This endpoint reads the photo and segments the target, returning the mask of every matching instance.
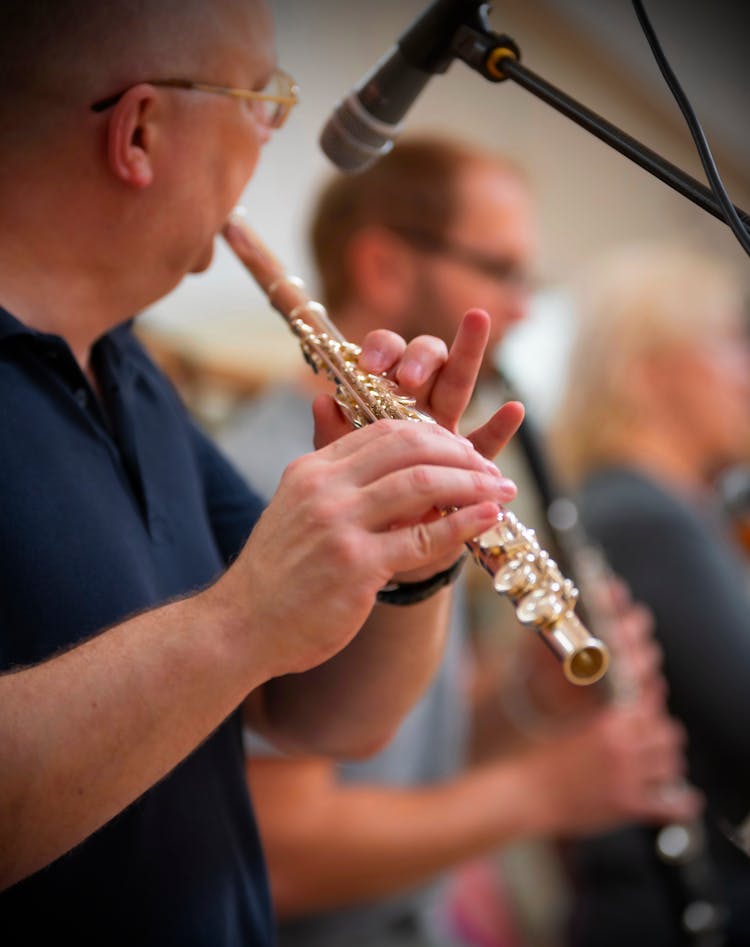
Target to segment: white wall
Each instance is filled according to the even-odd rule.
[[[433,79],[408,116],[408,129],[439,128],[511,154],[527,166],[538,196],[542,233],[541,270],[548,280],[558,282],[597,251],[618,242],[645,236],[680,236],[710,247],[745,266],[747,259],[727,228],[513,83],[489,84],[461,63],[454,63],[446,75]],[[265,150],[259,169],[243,197],[253,225],[291,269],[315,284],[305,245],[306,217],[318,182],[332,170],[316,144],[319,131],[337,100],[355,84],[426,5],[426,0],[274,0],[279,63],[299,79],[302,104]],[[674,109],[664,111],[664,97],[651,94],[639,77],[599,52],[549,6],[529,0],[505,0],[496,4],[490,19],[495,30],[509,33],[521,47],[523,63],[699,178],[701,174],[692,144]],[[207,274],[188,278],[183,285],[153,308],[151,319],[157,326],[185,327],[205,344],[234,357],[266,359],[277,338],[287,345],[287,330],[224,246],[218,246],[214,265]],[[736,203],[750,209],[750,178],[729,172],[725,180]],[[662,14],[658,26],[669,41],[669,18]],[[633,20],[634,42],[645,43]],[[701,81],[694,68],[685,85]],[[296,349],[290,339],[287,351],[296,359]]]

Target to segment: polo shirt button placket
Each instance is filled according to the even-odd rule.
[[[84,410],[88,405],[88,400],[89,402],[88,394],[84,388],[77,388],[74,393],[74,397],[79,406]]]

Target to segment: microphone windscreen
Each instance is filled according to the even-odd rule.
[[[364,170],[391,149],[401,126],[380,122],[366,111],[361,104],[356,92],[354,92],[338,104],[322,131],[320,137],[320,145],[324,153],[338,169],[344,172],[352,173]]]

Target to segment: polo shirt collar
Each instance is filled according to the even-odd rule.
[[[0,305],[0,346],[9,339],[25,336],[49,344],[62,344],[69,348],[66,341],[62,336],[52,333],[47,333],[29,326],[18,319]],[[112,345],[112,350],[116,353],[118,361],[122,361],[122,353],[126,340],[129,335],[133,319],[121,325],[116,327],[95,341],[93,348],[104,338],[108,339]]]
[[[19,320],[1,306],[0,307],[0,344],[10,338],[25,335],[36,336],[48,340],[52,337],[28,326]]]

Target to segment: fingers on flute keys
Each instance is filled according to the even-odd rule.
[[[430,559],[429,543],[441,547],[435,555],[443,555],[445,543],[467,540],[493,523],[501,505],[515,497],[515,485],[501,475],[495,466],[480,455],[466,439],[453,435],[437,426],[388,421],[380,421],[356,431],[289,465],[282,484],[300,495],[296,508],[299,513],[308,509],[330,509],[332,517],[375,534],[380,534],[390,542],[394,569],[416,568]],[[460,508],[448,516],[435,519],[435,509]],[[400,527],[407,531],[400,539],[396,534]]]
[[[442,340],[428,335],[420,335],[407,343],[395,333],[387,330],[374,330],[363,339],[360,367],[373,373],[386,373],[395,380],[404,392],[415,397],[419,406],[433,416],[440,424],[454,431],[471,397],[482,361],[489,334],[489,316],[481,310],[470,310],[463,318],[450,351]]]

